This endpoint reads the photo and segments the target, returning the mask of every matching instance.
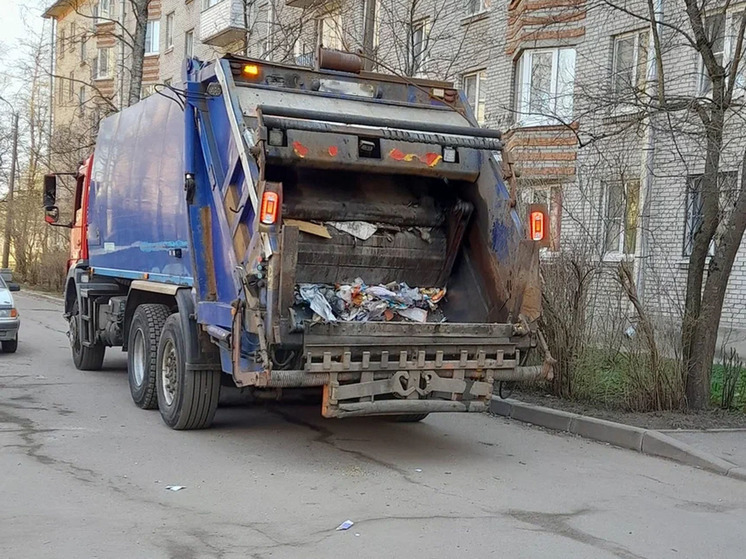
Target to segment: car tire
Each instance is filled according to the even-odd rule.
[[[2,351],[5,353],[15,353],[17,349],[18,341],[17,337],[13,340],[2,341]]]
[[[170,308],[166,305],[160,304],[142,304],[136,308],[131,321],[128,336],[127,367],[128,373],[128,381],[132,398],[135,404],[142,409],[157,409],[156,373],[157,365],[157,349],[163,327],[171,312]]]
[[[106,346],[100,343],[96,343],[91,346],[83,346],[80,337],[81,320],[77,301],[75,300],[69,320],[69,335],[72,353],[73,361],[78,370],[94,371],[101,370],[105,354]]]
[[[157,392],[158,406],[164,422],[173,429],[178,430],[202,429],[211,426],[219,402],[221,371],[206,370],[187,368],[185,334],[182,329],[179,313],[174,313],[167,319],[162,331],[157,354]]]

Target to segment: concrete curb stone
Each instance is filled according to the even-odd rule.
[[[570,427],[570,432],[586,438],[606,442],[621,447],[641,452],[645,433],[645,429],[627,425],[615,423],[610,421],[578,415]]]
[[[27,289],[22,289],[21,294],[26,294],[31,296],[56,302],[64,302],[64,298],[55,296],[45,293]]]
[[[593,440],[636,451],[647,455],[665,458],[687,465],[706,470],[736,479],[746,481],[746,467],[740,467],[655,430],[646,429],[525,403],[511,399],[503,399],[493,396],[489,409],[491,413],[555,430],[571,433]]]

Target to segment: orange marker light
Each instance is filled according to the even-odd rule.
[[[530,214],[530,232],[531,240],[536,241],[540,241],[544,239],[545,233],[544,213],[540,211],[532,211]]]
[[[276,192],[268,191],[263,192],[260,214],[260,223],[267,225],[271,225],[276,222],[279,208],[279,197]]]
[[[254,64],[248,64],[243,67],[242,73],[247,76],[257,76],[259,73],[259,69],[258,65]]]

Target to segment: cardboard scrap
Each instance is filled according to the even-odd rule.
[[[326,226],[317,224],[311,222],[292,219],[284,219],[283,224],[296,227],[301,231],[320,237],[328,239],[331,239],[331,235]]]

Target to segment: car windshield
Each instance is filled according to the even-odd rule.
[[[7,289],[7,285],[1,275],[0,278],[0,289]]]

